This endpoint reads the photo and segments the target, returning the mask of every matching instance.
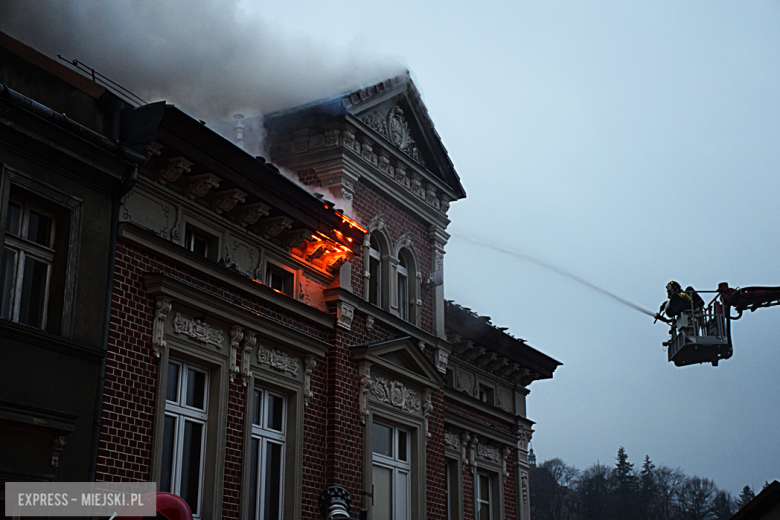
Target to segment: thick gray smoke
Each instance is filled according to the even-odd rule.
[[[60,54],[69,59],[78,59],[149,101],[164,100],[179,106],[193,116],[205,120],[225,119],[237,112],[251,115],[290,107],[367,86],[402,73],[405,69],[397,59],[382,59],[370,56],[365,49],[336,49],[324,47],[303,36],[297,36],[248,13],[234,0],[1,0],[0,5],[0,30],[52,57]]]

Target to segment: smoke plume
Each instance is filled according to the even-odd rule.
[[[235,0],[89,0],[67,1],[29,0],[3,0],[0,4],[0,30],[50,56],[79,60],[149,101],[164,100],[177,105],[193,116],[204,120],[224,119],[236,112],[252,115],[287,108],[367,86],[402,73],[405,69],[399,60],[372,56],[363,48],[335,49],[294,34],[249,13]]]

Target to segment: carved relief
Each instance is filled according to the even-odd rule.
[[[315,355],[310,354],[305,356],[304,361],[305,372],[304,373],[304,402],[305,406],[309,406],[310,400],[313,398],[314,394],[311,388],[311,378],[317,363]]]
[[[277,236],[284,231],[291,228],[294,222],[293,220],[285,216],[278,216],[280,217],[267,218],[260,221],[260,234],[266,239]]]
[[[503,450],[502,459],[502,464],[504,480],[509,477],[508,463],[509,465],[509,456],[511,453],[511,447],[505,446]]]
[[[232,252],[229,252],[224,259],[226,263],[234,264],[240,272],[251,277],[259,260],[259,253],[254,246],[248,243],[234,239],[232,242]]]
[[[477,449],[477,455],[482,458],[487,460],[491,460],[500,463],[501,461],[501,454],[499,449],[485,444],[478,444]]]
[[[243,349],[241,365],[241,371],[240,373],[243,386],[247,386],[248,382],[253,375],[250,368],[250,365],[252,350],[257,341],[256,334],[252,331],[246,331],[242,345]]]
[[[395,181],[407,188],[410,188],[411,183],[409,178],[406,172],[406,166],[400,163],[398,163],[395,168]]]
[[[294,248],[305,250],[309,239],[313,233],[307,229],[300,229],[302,230],[287,231],[282,235],[281,242],[282,247],[289,251]]]
[[[474,396],[474,389],[475,381],[474,374],[470,372],[458,369],[457,374],[457,390],[462,391],[466,393],[471,396]]]
[[[442,349],[437,349],[435,352],[435,363],[437,370],[443,374],[446,374],[447,367],[449,354]]]
[[[51,464],[51,468],[59,468],[59,457],[64,448],[67,443],[65,436],[58,436],[53,439],[53,446]]]
[[[220,214],[228,212],[234,208],[237,203],[243,203],[247,194],[239,189],[230,189],[215,193],[211,206],[213,210]]]
[[[196,319],[191,320],[184,318],[178,311],[174,320],[174,329],[176,333],[184,334],[194,339],[204,343],[211,344],[217,347],[221,347],[224,340],[224,332],[220,329],[213,328],[206,323]]]
[[[337,129],[331,129],[324,132],[325,144],[326,147],[334,147],[338,145],[338,138],[340,131]]]
[[[502,387],[499,387],[497,393],[497,406],[500,408],[511,412],[512,408],[512,395],[509,391]]]
[[[528,502],[528,475],[524,472],[521,476],[521,487],[522,501],[525,506]]]
[[[461,458],[464,465],[468,461],[467,450],[469,445],[470,439],[470,434],[467,432],[462,432],[461,435],[461,443],[462,451]]]
[[[143,146],[144,154],[147,162],[154,157],[160,157],[163,146],[156,142],[149,142]]]
[[[337,325],[347,330],[351,330],[351,324],[354,317],[354,313],[355,307],[347,303],[343,302],[337,302]]]
[[[156,302],[155,317],[153,324],[152,346],[156,357],[160,357],[162,350],[166,347],[166,343],[164,339],[164,328],[168,313],[172,307],[172,303],[170,299],[163,297],[158,297]]]
[[[185,187],[184,193],[189,199],[194,200],[199,197],[203,197],[213,188],[217,188],[221,179],[215,175],[210,173],[189,177],[188,181]]]
[[[428,427],[429,416],[433,410],[432,397],[432,392],[430,389],[426,388],[423,393],[423,397],[422,408],[424,420],[424,427],[426,434],[426,440],[431,437],[431,434]]]
[[[473,433],[472,439],[469,445],[470,450],[469,453],[469,464],[472,473],[476,473],[477,464],[476,459],[477,452],[477,448],[479,445],[479,439],[477,435]]]
[[[291,373],[293,376],[297,376],[300,364],[298,359],[287,354],[279,350],[275,350],[267,349],[262,346],[258,347],[258,361],[262,364],[266,364],[278,370]]]
[[[168,232],[174,225],[176,217],[177,211],[176,207],[168,202],[132,189],[125,199],[123,206],[122,220],[131,222],[151,231],[164,238],[169,238]]]
[[[247,227],[254,224],[262,217],[267,216],[271,208],[265,204],[257,202],[240,207],[237,211],[237,222],[243,227]]]
[[[366,317],[365,326],[367,330],[372,330],[374,326],[375,321],[374,317],[370,315]]]
[[[360,409],[359,411],[362,424],[366,424],[366,420],[369,415],[368,404],[368,394],[371,384],[370,363],[364,361],[359,363],[359,372],[360,398],[359,405]]]
[[[421,406],[421,402],[416,392],[406,388],[400,381],[390,381],[381,377],[377,377],[370,381],[370,389],[379,401],[389,404],[404,411],[413,412],[420,410]]]
[[[422,165],[424,165],[415,141],[412,137],[409,126],[404,117],[403,110],[398,106],[394,106],[385,115],[380,111],[373,112],[362,117],[362,121],[377,133],[385,137],[394,145]]]
[[[231,329],[229,334],[230,338],[230,381],[234,382],[241,372],[237,364],[237,355],[240,344],[243,337],[243,328],[239,326],[234,325]]]
[[[519,424],[517,426],[516,433],[518,440],[519,444],[518,445],[522,450],[527,451],[528,447],[528,443],[531,441],[533,430],[526,428],[523,425]]]
[[[165,167],[158,170],[155,175],[156,180],[163,185],[176,181],[182,173],[190,173],[193,163],[181,157],[169,159],[169,164]]]
[[[445,430],[445,446],[448,446],[456,450],[460,449],[460,439],[458,434],[449,432]]]

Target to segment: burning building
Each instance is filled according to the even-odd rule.
[[[150,480],[186,499],[196,518],[318,519],[317,499],[327,485],[342,485],[352,496],[353,516],[363,511],[369,520],[529,518],[527,449],[534,423],[526,417],[525,401],[531,381],[552,377],[558,363],[468,309],[444,299],[443,266],[450,204],[466,194],[410,77],[400,76],[351,94],[264,117],[270,158],[256,157],[172,105],[157,103],[117,111],[115,138],[142,155],[137,177],[127,181],[112,239],[96,247],[114,260],[112,286],[103,288],[110,297],[104,374],[88,380],[98,401],[99,437],[74,428],[59,435],[65,442],[93,447],[95,455],[91,470],[96,480]],[[78,478],[64,468],[84,463],[64,445],[57,469],[15,461],[6,482],[25,472],[45,473],[55,480]],[[44,325],[23,327],[4,315],[0,326],[35,334],[60,334]],[[5,220],[11,200],[5,195],[0,207]],[[37,432],[43,427],[30,422],[25,428]],[[3,357],[8,360],[9,346],[3,341]]]

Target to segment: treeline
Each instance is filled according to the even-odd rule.
[[[635,469],[623,447],[619,447],[614,467],[597,463],[581,471],[558,458],[547,460],[537,467],[532,467],[530,476],[531,516],[534,520],[726,520],[755,496],[751,488],[746,485],[738,498],[734,498],[726,491],[718,489],[713,481],[696,476],[688,477],[680,470],[662,466],[656,467],[647,455],[640,470]]]

